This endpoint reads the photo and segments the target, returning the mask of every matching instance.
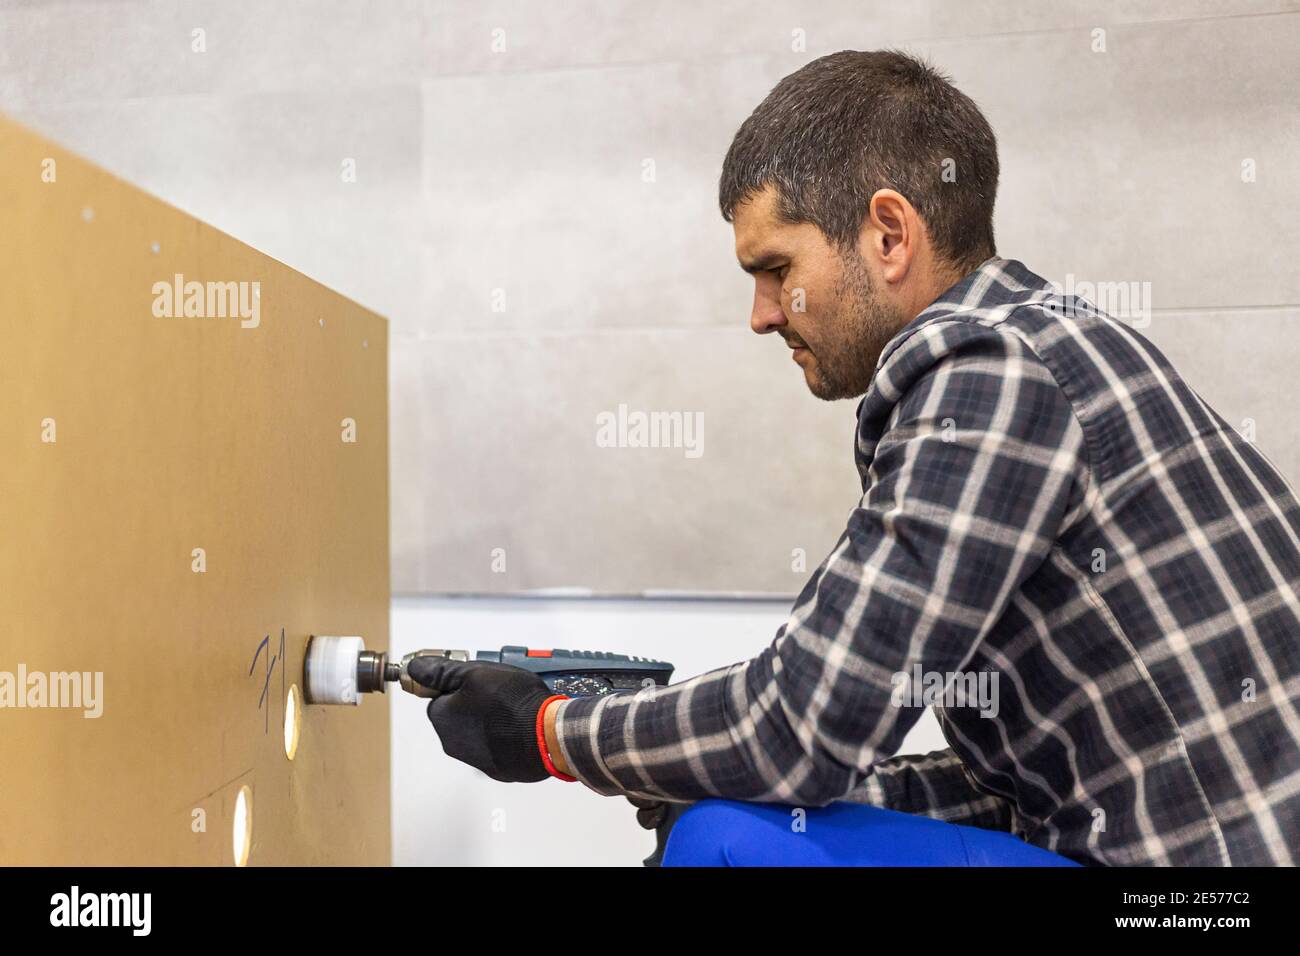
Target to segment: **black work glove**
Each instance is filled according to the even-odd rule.
[[[668,812],[668,802],[663,800],[627,795],[626,799],[637,808],[637,821],[642,828],[649,830],[656,830],[664,820]]]
[[[427,713],[447,755],[476,767],[494,779],[504,782],[537,782],[551,777],[543,762],[537,739],[536,722],[541,703],[554,694],[538,675],[507,664],[485,661],[461,661],[420,656],[407,665],[412,680],[439,693],[428,704]]]

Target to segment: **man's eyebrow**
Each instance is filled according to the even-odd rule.
[[[740,262],[740,266],[742,270],[751,275],[757,272],[770,269],[784,258],[776,253],[767,253],[761,255],[754,259],[747,262],[742,260]]]

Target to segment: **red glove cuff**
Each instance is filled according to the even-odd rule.
[[[568,695],[556,694],[544,700],[538,710],[536,722],[536,735],[538,747],[545,769],[553,776],[568,782],[575,782],[577,778],[558,771],[553,762],[546,743],[545,734],[545,714],[550,703],[557,700],[568,700]]]

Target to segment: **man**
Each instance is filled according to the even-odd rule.
[[[723,166],[720,194],[742,267],[755,277],[752,329],[781,336],[814,395],[829,400],[860,396],[855,453],[864,493],[835,549],[812,576],[771,645],[754,658],[648,694],[567,700],[552,697],[536,677],[500,665],[423,661],[412,676],[444,692],[428,709],[446,751],[503,780],[578,779],[597,792],[700,803],[681,818],[668,847],[684,862],[1066,862],[1119,865],[1295,864],[1300,849],[1300,503],[1265,457],[1204,403],[1140,334],[995,253],[992,220],[999,165],[993,133],[974,103],[928,66],[898,52],[842,52],[814,61],[782,81],[739,129]],[[893,756],[922,711],[918,685],[937,686],[932,702],[950,748],[923,756]],[[902,859],[887,848],[907,833]]]

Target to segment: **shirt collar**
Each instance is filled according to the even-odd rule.
[[[989,257],[938,295],[934,301],[900,329],[882,351],[876,367],[878,372],[888,357],[900,343],[920,326],[938,317],[951,315],[1004,303],[1029,291],[1040,289],[1051,289],[1051,283],[1031,271],[1019,261],[994,255]]]

